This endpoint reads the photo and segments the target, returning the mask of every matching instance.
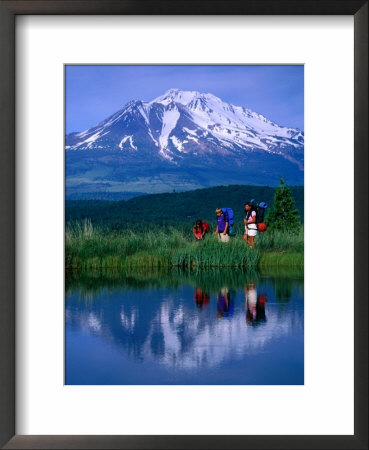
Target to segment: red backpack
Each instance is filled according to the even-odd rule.
[[[268,227],[265,223],[261,222],[257,224],[257,227],[260,232],[264,232],[266,231]]]

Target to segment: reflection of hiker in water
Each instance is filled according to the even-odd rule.
[[[194,297],[196,304],[197,307],[201,309],[204,306],[208,306],[210,297],[209,296],[207,293],[203,292],[200,288],[196,288],[195,292]]]
[[[266,321],[265,308],[265,304],[267,300],[266,294],[257,295],[257,292],[254,284],[252,282],[244,286],[245,300],[246,322],[248,324],[253,324],[255,325]]]
[[[233,293],[228,290],[228,288],[224,287],[220,290],[220,292],[216,294],[217,302],[217,316],[218,318],[229,317],[233,316],[234,304],[234,297]]]

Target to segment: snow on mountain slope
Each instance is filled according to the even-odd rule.
[[[279,126],[261,115],[241,106],[237,106],[224,102],[213,94],[171,89],[151,102],[131,101],[122,109],[95,127],[80,133],[74,133],[66,136],[67,150],[122,149],[125,142],[129,143],[131,149],[141,150],[150,148],[159,156],[176,164],[184,153],[192,153],[195,157],[200,148],[203,155],[207,147],[209,153],[213,153],[216,146],[221,154],[230,154],[235,151],[263,151],[282,155],[287,152],[289,158],[293,157],[293,150],[303,150],[304,136],[300,130]]]
[[[160,153],[166,158],[172,160],[173,158],[165,151],[168,147],[168,139],[170,134],[175,127],[178,121],[180,114],[178,110],[174,105],[170,104],[171,108],[165,108],[162,118],[162,126],[161,133],[159,137],[160,149]]]
[[[300,131],[284,127],[280,127],[263,116],[241,106],[236,106],[223,102],[222,100],[210,93],[204,94],[194,91],[181,91],[177,89],[171,89],[162,96],[155,99],[152,103],[160,103],[168,106],[171,102],[180,103],[188,108],[191,112],[195,122],[205,128],[209,125],[216,125],[229,129],[233,129],[237,131],[251,130],[260,134],[265,134],[289,138]]]

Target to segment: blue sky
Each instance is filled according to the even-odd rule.
[[[68,65],[65,72],[66,112],[66,134],[75,131],[82,131],[95,125],[122,108],[130,100],[150,101],[171,88],[209,92],[234,105],[240,105],[262,114],[279,125],[304,129],[304,66],[268,66],[264,65],[246,66],[190,66],[144,65],[140,66],[84,65]]]

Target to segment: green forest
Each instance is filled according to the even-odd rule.
[[[234,211],[236,228],[243,227],[244,209],[244,203],[253,199],[259,203],[263,201],[268,204],[267,215],[272,208],[275,188],[264,186],[231,185],[202,189],[197,189],[192,191],[145,195],[122,201],[86,200],[66,200],[66,223],[70,224],[89,219],[94,227],[107,230],[123,230],[142,231],[152,229],[175,227],[182,229],[190,228],[197,219],[205,220],[210,224],[211,230],[215,229],[215,208],[220,207],[231,207]],[[302,223],[304,215],[304,186],[290,186],[291,192]]]

